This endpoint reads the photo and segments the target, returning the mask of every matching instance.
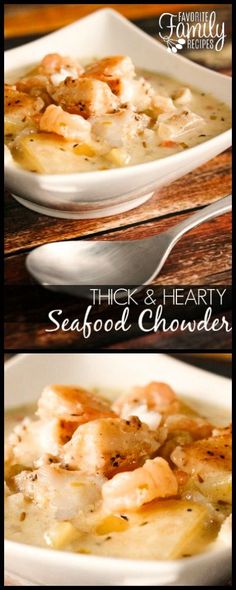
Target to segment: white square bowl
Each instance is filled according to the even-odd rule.
[[[187,397],[194,408],[202,404],[212,406],[219,418],[219,422],[225,423],[231,417],[231,381],[196,368],[159,353],[154,354],[124,353],[81,354],[75,353],[63,354],[57,353],[49,354],[37,353],[19,355],[8,361],[5,367],[5,405],[9,408],[36,401],[45,385],[54,382],[80,385],[86,388],[97,387],[103,391],[109,389],[115,393],[139,384],[144,384],[152,380],[167,381],[180,394]],[[184,585],[191,586],[219,584],[226,581],[230,574],[231,562],[231,551],[229,547],[223,546],[194,557],[170,561],[151,561],[110,558],[61,552],[26,545],[6,540],[5,560],[6,570],[37,585],[56,586],[98,586],[102,585],[135,586],[169,586]]]
[[[23,204],[33,210],[56,217],[80,219],[99,217],[124,212],[137,206],[146,201],[159,188],[178,179],[223,151],[231,145],[231,130],[227,131],[199,145],[162,159],[129,167],[83,173],[48,175],[41,175],[26,171],[17,166],[7,152],[5,160],[5,180],[8,190]],[[170,54],[164,46],[142,31],[112,9],[102,9],[72,24],[36,41],[5,52],[5,66],[6,80],[14,69],[23,74],[32,64],[32,55],[34,63],[42,59],[47,52],[61,52],[84,58],[95,56],[101,57],[106,55],[125,54],[129,55],[137,66],[179,79],[182,83],[192,85],[213,95],[230,106],[231,96],[231,79],[200,66],[178,55]]]

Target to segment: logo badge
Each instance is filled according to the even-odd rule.
[[[219,51],[223,49],[226,36],[225,31],[225,22],[217,22],[217,16],[216,11],[207,12],[190,11],[188,12],[179,12],[175,14],[164,12],[159,18],[159,36],[166,45],[169,52],[175,54],[184,48],[193,50],[204,49]]]

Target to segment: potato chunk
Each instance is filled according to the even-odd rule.
[[[45,532],[44,537],[46,542],[48,546],[52,547],[54,549],[61,549],[70,544],[78,538],[80,534],[78,530],[69,522],[64,522],[56,523],[49,529]]]
[[[30,171],[44,174],[67,173],[77,172],[81,171],[81,160],[78,154],[73,149],[74,142],[70,143],[58,135],[51,133],[37,133],[20,137],[15,144],[12,151],[15,159],[25,168]]]
[[[106,159],[110,162],[115,166],[124,166],[128,164],[130,160],[130,155],[124,150],[120,148],[112,148],[110,151],[105,154]]]
[[[192,502],[177,500],[166,500],[164,501],[158,501],[134,514],[129,514],[124,529],[117,532],[115,527],[109,534],[105,528],[104,533],[104,537],[101,536],[101,529],[98,528],[99,535],[89,535],[82,540],[80,547],[83,551],[90,550],[91,553],[108,556],[122,557],[138,559],[158,559],[162,560],[179,558],[188,553],[188,548],[191,542],[200,535],[203,529],[207,513],[206,508],[198,504]],[[107,533],[109,536],[109,541],[107,541]]]

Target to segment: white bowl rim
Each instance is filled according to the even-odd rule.
[[[4,362],[4,371],[7,371],[16,365],[20,363],[35,354],[42,355],[46,353],[39,351],[35,353],[31,351],[14,354]],[[221,381],[222,386],[232,383],[232,378],[215,374],[211,374],[207,369],[199,368],[201,367],[192,366],[192,369],[199,374],[205,377],[209,375]],[[58,350],[55,350],[50,354],[55,355],[66,354],[70,355],[83,354],[89,354],[87,355],[95,354],[97,355],[102,354],[116,355],[126,354],[126,353],[118,352],[110,352],[110,351],[106,353],[97,351],[88,352],[84,353],[81,351],[73,351],[71,350],[67,352]],[[145,354],[143,355],[149,354],[153,355],[157,354],[163,357],[168,357],[169,352],[147,352],[143,351],[139,353],[132,350],[127,353],[127,354]],[[183,367],[186,367],[186,364],[184,360],[177,358],[179,359],[171,359]],[[43,246],[48,244],[42,244]],[[230,401],[232,402],[232,397]],[[230,409],[231,412],[231,406]]]
[[[96,567],[100,570],[111,568],[112,571],[117,567],[119,568],[125,564],[126,571],[129,573],[134,570],[136,574],[139,564],[142,571],[150,574],[156,572],[157,567],[159,572],[164,572],[172,566],[178,571],[181,571],[185,564],[194,565],[209,560],[209,558],[215,559],[231,555],[231,548],[228,546],[217,548],[197,554],[187,558],[164,560],[152,560],[123,558],[95,555],[93,554],[89,555],[65,551],[60,551],[28,544],[12,541],[5,539],[5,544],[6,550],[11,550],[19,554],[22,550],[25,556],[31,557],[35,550],[38,554],[38,558],[50,558],[57,563],[60,554],[60,559],[64,558],[68,561],[67,565],[83,565],[87,567],[89,561],[93,560]]]
[[[105,170],[60,174],[47,174],[35,173],[23,169],[14,164],[14,160],[5,165],[5,171],[13,172],[15,176],[28,178],[28,176],[32,178],[54,182],[71,179],[72,183],[76,180],[84,180],[85,184],[92,178],[95,182],[102,176],[109,180],[115,179],[120,176],[127,176],[132,175],[135,170],[140,169],[144,172],[148,173],[155,169],[163,167],[163,161],[166,161],[166,166],[174,160],[178,165],[184,158],[186,151],[194,158],[194,156],[201,152],[203,145],[212,145],[219,136],[224,141],[231,142],[231,129],[229,129],[224,132],[206,141],[191,147],[186,150],[159,159],[141,163],[121,168],[117,168]]]
[[[20,168],[13,160],[4,164],[5,171],[13,172],[15,177],[36,178],[54,183],[58,181],[71,179],[71,183],[77,180],[82,180],[86,183],[93,178],[95,182],[101,178],[109,180],[115,179],[120,176],[125,177],[133,174],[137,169],[147,173],[163,166],[163,162],[170,163],[174,160],[177,164],[185,159],[186,152],[191,154],[193,158],[206,144],[211,145],[220,137],[222,141],[228,141],[229,145],[232,140],[231,135],[232,129],[230,128],[208,140],[177,153],[159,159],[132,165],[127,167],[85,172],[81,172],[61,174],[48,174],[34,173]],[[160,42],[155,40],[148,34],[140,29],[126,18],[115,10],[110,8],[101,8],[88,15],[77,20],[70,24],[44,36],[37,40],[6,51],[6,55],[21,49],[23,47],[31,46],[38,42],[54,35],[62,34],[72,26],[76,26],[76,24],[87,19],[91,19],[98,14],[110,14],[118,20],[124,23],[125,26],[139,31],[139,34],[148,39],[153,46],[158,47],[160,51],[166,50]],[[224,80],[231,84],[231,79],[229,76],[210,70],[210,75],[222,81]],[[191,62],[191,69],[203,70],[209,70],[207,67]],[[188,59],[178,54],[177,59],[189,63]]]

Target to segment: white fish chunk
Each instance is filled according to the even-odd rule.
[[[118,108],[119,102],[116,96],[112,92],[108,84],[100,80],[82,77],[76,79],[68,77],[56,87],[51,89],[51,95],[54,101],[58,104],[65,110],[73,114],[81,115],[82,117],[86,118],[111,112]]]
[[[143,131],[147,126],[149,122],[149,117],[144,114],[138,114],[129,109],[120,109],[119,111],[113,114],[107,114],[99,117],[93,118],[90,120],[92,127],[92,133],[96,139],[102,141],[103,143],[112,147],[121,147],[126,144],[126,142],[134,138],[138,133]]]
[[[116,472],[127,469],[136,467],[144,462],[144,460],[154,455],[161,443],[163,435],[162,430],[156,432],[152,431],[136,417],[132,417],[131,419],[126,421],[118,418],[103,418],[91,421],[79,427],[75,432],[70,442],[64,446],[61,456],[63,463],[74,469],[80,469],[87,473],[96,474],[101,474],[111,478]]]
[[[60,467],[61,466],[53,464],[51,465],[43,466],[33,472],[23,471],[15,477],[15,482],[18,489],[23,493],[26,498],[29,498],[40,507],[49,507],[55,517],[59,520],[64,520],[73,518],[81,513],[84,514],[94,509],[97,504],[101,499],[101,487],[105,480],[99,477],[88,476],[78,471],[69,471]]]
[[[159,115],[157,121],[156,126],[158,137],[161,141],[168,140],[176,140],[182,138],[190,132],[197,130],[200,132],[205,123],[204,119],[200,116],[186,108],[175,111],[173,114],[166,113]]]
[[[176,105],[184,105],[189,104],[192,100],[192,94],[191,90],[187,87],[180,87],[176,92],[173,97],[174,100]]]

